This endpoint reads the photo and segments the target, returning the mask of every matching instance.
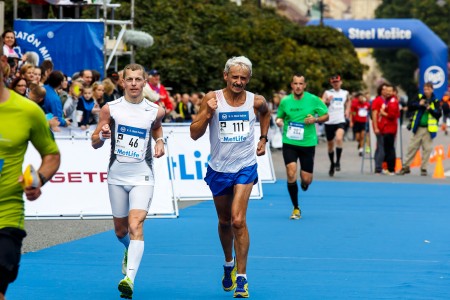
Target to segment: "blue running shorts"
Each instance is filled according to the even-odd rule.
[[[214,197],[219,196],[233,194],[234,185],[239,184],[247,184],[251,183],[256,184],[258,181],[257,164],[253,165],[242,169],[236,173],[226,173],[214,171],[210,166],[208,166],[206,175],[204,179],[208,185]]]

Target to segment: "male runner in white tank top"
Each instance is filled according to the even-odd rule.
[[[249,298],[246,270],[247,259],[249,248],[249,235],[246,223],[246,213],[249,199],[253,185],[258,181],[256,157],[265,154],[269,126],[271,115],[266,100],[261,96],[244,90],[252,75],[252,64],[248,58],[241,56],[231,58],[227,61],[223,74],[224,79],[227,85],[224,89],[210,92],[203,98],[198,116],[190,127],[191,137],[195,140],[203,136],[209,124],[211,151],[211,156],[205,180],[211,189],[219,221],[218,226],[219,236],[225,257],[224,274],[222,281],[222,286],[225,291],[234,291],[234,298]],[[254,124],[256,120],[255,111],[259,114],[260,127],[261,131],[259,141],[256,147],[254,141]],[[233,247],[235,251],[235,259],[233,259]]]
[[[329,80],[333,88],[324,92],[322,99],[328,107],[329,120],[324,123],[328,149],[328,154],[330,162],[329,176],[333,176],[335,171],[340,171],[340,160],[343,148],[343,143],[345,131],[346,121],[349,118],[350,108],[349,94],[347,90],[341,89],[342,81],[340,75],[332,75]],[[336,143],[336,160],[334,160],[334,147]]]
[[[143,225],[152,200],[154,185],[154,177],[151,146],[152,137],[155,141],[153,157],[158,158],[165,154],[162,125],[162,121],[165,115],[164,109],[144,98],[143,89],[146,82],[146,74],[144,68],[138,64],[129,64],[124,68],[123,79],[124,89],[124,96],[105,105],[100,112],[100,119],[97,127],[92,136],[92,146],[96,149],[102,147],[106,139],[111,139],[111,154],[108,172],[108,187],[116,236],[125,247],[125,254],[122,263],[122,272],[125,276],[119,283],[118,287],[122,298],[131,299],[134,287],[134,280],[140,264],[144,250]]]

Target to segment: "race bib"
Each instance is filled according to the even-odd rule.
[[[344,106],[344,102],[342,98],[333,98],[333,106],[336,108],[342,108]]]
[[[360,108],[358,111],[358,116],[363,117],[367,117],[368,114],[368,110],[365,108]]]
[[[114,154],[142,160],[145,154],[144,150],[146,134],[146,130],[145,129],[128,126],[122,125],[119,124],[115,139],[116,140]]]
[[[219,138],[221,142],[242,142],[246,140],[248,136],[250,131],[249,112],[221,112],[219,115]]]
[[[303,140],[304,134],[304,125],[303,123],[289,122],[286,135],[289,139],[296,140]]]

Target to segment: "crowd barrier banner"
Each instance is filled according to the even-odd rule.
[[[62,128],[61,132],[56,132],[55,137],[61,153],[61,165],[57,173],[44,187],[42,196],[36,201],[25,201],[25,214],[27,219],[36,218],[94,218],[111,217],[111,213],[107,185],[107,169],[110,153],[110,144],[107,140],[102,148],[92,149],[90,137],[95,128],[92,127],[88,130]],[[165,156],[158,159],[154,159],[155,183],[154,197],[149,212],[149,217],[174,217],[178,216],[177,200],[212,200],[211,192],[203,179],[206,173],[209,150],[209,132],[197,141],[190,139],[189,124],[174,125],[170,124],[163,124],[163,130],[167,142]],[[263,198],[262,182],[275,182],[275,175],[269,145],[265,155],[257,158],[259,181],[254,187],[251,196],[252,200]],[[24,168],[31,163],[37,168],[41,161],[39,154],[30,143],[24,162]],[[259,123],[254,128],[259,133]],[[255,134],[255,144],[260,135]]]
[[[29,52],[34,52],[39,57],[38,66],[45,60],[51,60],[54,64],[54,70],[60,70],[69,76],[83,69],[93,69],[99,71],[102,75],[104,72],[103,43],[104,33],[104,23],[98,20],[14,20],[14,29],[18,46],[22,54]]]
[[[107,182],[107,169],[110,152],[110,145],[107,141],[102,148],[92,149],[90,139],[70,139],[56,138],[61,155],[61,165],[57,173],[45,186],[41,197],[35,201],[25,201],[25,215],[27,219],[38,218],[108,218],[112,217],[109,200]],[[154,160],[155,184],[154,194],[148,217],[178,217],[178,208],[175,200],[171,181],[166,179],[169,175],[165,158],[164,157]],[[30,143],[24,162],[24,167],[31,163],[37,168],[40,164],[41,160],[38,153]]]
[[[181,124],[179,125],[170,125],[164,127],[164,132],[167,136],[167,140],[169,152],[167,158],[169,167],[171,167],[173,171],[171,178],[174,182],[174,189],[176,197],[182,201],[187,200],[199,199],[208,200],[212,198],[209,188],[203,179],[206,174],[210,151],[209,136],[208,129],[203,136],[194,142],[190,137],[189,124]],[[263,197],[262,182],[275,182],[275,175],[269,145],[267,145],[266,155],[257,157],[259,179],[258,184],[254,185],[251,195],[251,199],[259,199]],[[255,124],[255,143],[258,143],[260,129],[259,124]]]

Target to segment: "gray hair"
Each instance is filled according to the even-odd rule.
[[[27,58],[26,61],[27,63],[31,64],[36,67],[39,66],[39,57],[37,53],[36,52],[28,51],[30,52],[26,52],[25,54]]]
[[[228,60],[225,65],[224,72],[228,74],[230,70],[231,67],[235,66],[239,66],[244,68],[248,70],[250,74],[250,78],[252,75],[252,64],[250,60],[247,57],[243,56],[239,56],[237,57],[233,57]]]

